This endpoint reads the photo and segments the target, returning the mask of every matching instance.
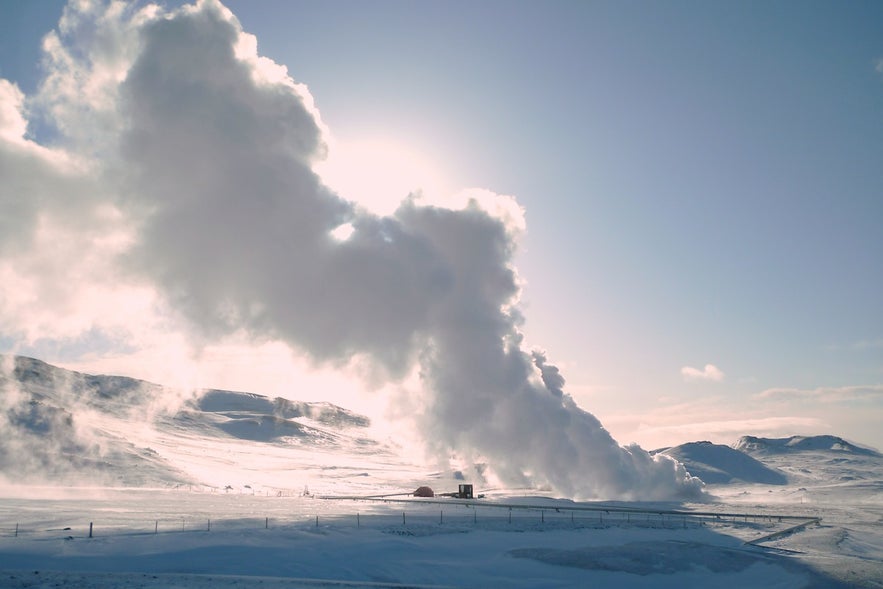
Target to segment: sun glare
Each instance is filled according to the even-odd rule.
[[[350,223],[346,223],[339,226],[331,231],[331,236],[339,241],[346,241],[353,234],[355,230],[354,226]]]
[[[331,141],[328,158],[315,166],[315,170],[327,185],[344,198],[355,202],[374,213],[380,215],[390,215],[408,195],[419,191],[428,196],[441,197],[445,191],[441,174],[420,152],[393,141],[382,139],[352,141]]]

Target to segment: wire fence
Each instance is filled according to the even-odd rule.
[[[103,538],[127,535],[155,535],[179,533],[204,533],[253,530],[288,529],[300,530],[357,529],[363,528],[404,535],[419,535],[476,530],[521,531],[576,529],[598,529],[614,527],[636,527],[662,529],[682,529],[716,526],[736,527],[770,533],[793,526],[797,517],[789,515],[761,514],[728,514],[673,512],[646,510],[570,510],[562,508],[515,508],[495,505],[453,504],[448,506],[406,505],[375,506],[363,504],[364,509],[328,511],[318,509],[316,514],[285,517],[212,515],[207,513],[149,518],[142,514],[86,514],[63,523],[43,521],[0,522],[0,537],[71,540],[85,538]]]

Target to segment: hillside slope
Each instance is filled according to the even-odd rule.
[[[783,473],[771,468],[749,455],[727,446],[704,441],[687,443],[660,452],[681,461],[691,474],[700,478],[708,484],[724,484],[734,482],[756,483],[776,485],[784,485],[788,480]]]
[[[247,393],[213,390],[184,392],[128,377],[84,374],[59,368],[36,359],[24,357],[3,357],[0,372],[0,476],[13,483],[116,486],[166,486],[201,482],[189,467],[190,457],[168,449],[183,449],[195,456],[246,449],[248,443],[317,448],[356,447],[368,452],[378,444],[363,432],[371,423],[366,417],[327,403],[299,402]]]
[[[831,435],[819,435],[815,436],[793,436],[785,438],[767,438],[751,436],[743,436],[734,444],[732,448],[754,455],[777,454],[806,451],[829,451],[834,453],[846,455],[879,457],[883,456],[875,450],[854,444],[840,437]]]
[[[127,377],[83,374],[59,368],[29,357],[3,357],[0,363],[0,479],[18,483],[103,486],[172,486],[186,484],[265,486],[274,489],[303,487],[315,479],[336,480],[350,489],[361,487],[373,493],[371,478],[402,479],[408,488],[426,476],[421,466],[407,462],[393,441],[378,442],[367,417],[329,403],[296,401],[242,392],[218,390],[182,391]],[[705,442],[692,442],[659,451],[684,463],[688,471],[711,485],[755,484],[774,485],[825,481],[835,484],[883,486],[874,476],[883,465],[883,455],[833,435],[766,438],[743,436],[731,447]]]

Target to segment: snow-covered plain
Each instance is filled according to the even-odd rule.
[[[881,508],[873,496],[861,492],[829,493],[820,503],[813,503],[813,492],[786,486],[769,495],[756,486],[745,486],[713,503],[691,506],[611,504],[612,511],[569,511],[576,504],[561,500],[493,496],[465,506],[453,501],[448,505],[401,502],[394,503],[180,490],[41,489],[30,489],[30,497],[6,497],[3,501],[0,546],[0,587],[53,587],[59,584],[84,587],[312,587],[347,583],[356,586],[437,585],[463,587],[566,587],[589,586],[644,587],[794,587],[879,586],[883,580],[883,534],[880,529]],[[659,516],[651,510],[675,508],[760,514],[821,515],[822,523],[784,537],[753,545],[746,542],[791,525],[771,518]],[[549,509],[512,509],[491,507],[494,502],[506,500]],[[648,509],[646,513],[616,513],[621,507]]]
[[[551,497],[542,489],[487,489],[475,480],[481,499],[391,497],[367,500],[368,495],[409,492],[424,484],[442,492],[456,490],[462,473],[431,470],[408,459],[393,442],[374,439],[365,419],[332,405],[275,402],[260,396],[214,391],[186,401],[174,412],[156,412],[150,420],[133,420],[118,395],[145,398],[146,383],[115,381],[115,390],[35,362],[19,373],[16,388],[5,382],[2,464],[7,483],[0,490],[0,587],[359,587],[363,586],[544,587],[883,587],[883,456],[831,436],[777,440],[744,437],[731,447],[698,442],[664,450],[713,480],[706,503],[575,502]],[[785,535],[762,539],[813,518],[822,519]],[[38,470],[51,473],[58,484],[49,486]],[[61,378],[76,397],[62,393]]]

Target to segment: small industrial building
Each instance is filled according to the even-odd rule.
[[[438,497],[448,497],[464,499],[473,499],[474,497],[472,484],[459,484],[458,492],[435,493],[432,488],[425,486],[418,487],[412,494],[415,497],[427,498]]]

